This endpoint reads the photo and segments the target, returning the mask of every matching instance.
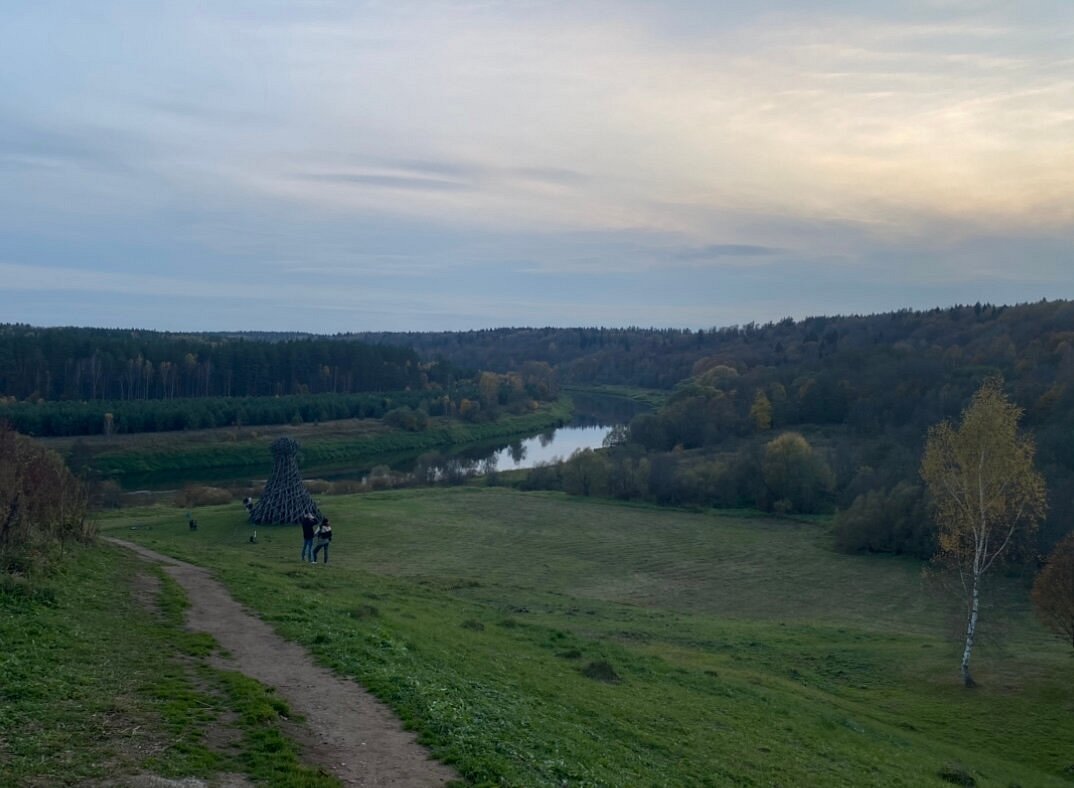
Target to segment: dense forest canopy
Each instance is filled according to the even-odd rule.
[[[1053,355],[1064,356],[1074,343],[1074,301],[1044,301],[1017,306],[973,305],[923,311],[904,310],[876,315],[825,316],[705,330],[625,328],[503,328],[463,332],[368,332],[346,335],[364,341],[412,347],[427,358],[440,357],[465,367],[504,371],[527,361],[545,361],[557,367],[563,383],[609,383],[669,389],[692,374],[693,363],[710,354],[739,369],[764,366],[809,370],[869,357],[885,348],[889,353],[877,359],[882,366],[891,357],[952,352],[947,364],[962,367],[978,364],[1002,368],[1009,378],[1010,366],[1041,361],[1053,367]]]
[[[1038,444],[1038,464],[1047,479],[1050,510],[1040,536],[1043,550],[1072,528],[1074,506],[1074,302],[1043,302],[1006,307],[984,304],[863,316],[819,317],[701,331],[624,328],[513,328],[446,334],[359,334],[364,340],[409,345],[425,355],[489,369],[508,367],[526,358],[554,364],[562,383],[655,387],[672,391],[663,409],[635,419],[606,455],[578,457],[557,474],[538,474],[532,484],[675,504],[749,506],[788,511],[839,511],[836,534],[841,548],[932,554],[936,538],[926,508],[918,470],[926,432],[934,423],[956,418],[985,379],[1000,375],[1012,400],[1025,411],[1023,423]],[[797,446],[793,485],[778,481],[773,454]],[[800,432],[807,437],[779,441],[784,432]]]
[[[21,400],[118,400],[272,396],[320,393],[346,394],[422,387],[431,382],[448,382],[456,372],[441,364],[422,365],[413,349],[396,346],[376,346],[350,339],[341,341],[322,337],[287,337],[274,342],[219,335],[83,328],[35,328],[23,325],[0,324],[0,395]]]
[[[957,415],[979,383],[988,375],[1003,375],[1016,402],[1025,409],[1028,427],[1074,427],[1074,301],[1043,302],[1009,307],[978,304],[919,312],[907,310],[870,316],[818,317],[700,331],[683,330],[578,328],[501,329],[444,334],[361,334],[353,336],[384,343],[404,343],[429,357],[439,357],[460,365],[494,370],[509,368],[525,360],[545,361],[555,366],[561,383],[630,385],[670,389],[692,382],[720,390],[725,399],[708,419],[686,412],[665,438],[670,445],[712,443],[746,423],[759,391],[769,400],[773,425],[820,424],[843,425],[860,434],[880,434],[895,428],[919,435],[934,422]],[[1048,458],[1061,457],[1074,468],[1074,448],[1057,433],[1045,436]]]

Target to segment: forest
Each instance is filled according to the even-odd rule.
[[[212,334],[175,334],[155,331],[82,328],[37,328],[16,324],[0,324],[0,395],[22,401],[153,400],[206,397],[249,397],[401,390],[454,381],[457,371],[444,364],[420,364],[417,354],[410,348],[371,344],[350,339],[340,341],[318,336],[292,337],[270,341]]]
[[[877,315],[790,320],[710,331],[514,329],[421,339],[414,346],[460,363],[501,364],[533,351],[554,364],[565,382],[662,386],[672,391],[661,410],[636,417],[627,429],[616,432],[606,453],[584,452],[561,468],[539,469],[524,484],[561,489],[578,494],[643,499],[665,504],[757,508],[789,514],[836,513],[835,536],[841,549],[912,553],[926,558],[935,552],[935,532],[928,515],[918,471],[927,428],[958,416],[983,381],[998,375],[1023,414],[1022,425],[1036,439],[1037,462],[1047,481],[1050,507],[1039,536],[1042,554],[1072,529],[1074,508],[1074,302],[1054,301],[1007,307],[983,305]]]
[[[494,418],[498,408],[556,398],[559,385],[652,387],[667,392],[665,404],[616,431],[606,452],[588,452],[559,468],[538,469],[522,484],[583,494],[642,499],[670,505],[749,507],[788,514],[834,513],[837,544],[843,549],[933,554],[935,543],[918,471],[927,428],[958,415],[984,380],[999,376],[1038,447],[1036,460],[1047,481],[1050,508],[1039,538],[1042,552],[1054,545],[1074,524],[1074,301],[1045,301],[1011,306],[979,304],[921,311],[811,318],[706,330],[623,328],[515,328],[449,333],[371,333],[323,336],[244,334],[171,335],[154,332],[0,326],[0,415],[37,434],[83,434],[101,431],[105,413],[113,412],[119,432],[388,415],[407,429],[419,428],[426,415],[453,415],[473,420]],[[398,391],[392,398],[358,393]]]

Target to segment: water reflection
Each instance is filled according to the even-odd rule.
[[[600,448],[605,438],[611,430],[611,426],[568,426],[533,437],[518,441],[496,452],[488,458],[498,471],[504,471],[531,468],[541,464],[569,458],[575,451],[588,448]]]
[[[433,451],[420,454],[404,453],[379,457],[376,461],[361,465],[302,466],[303,478],[330,481],[368,481],[387,474],[422,483],[458,481],[472,475],[531,468],[541,464],[568,459],[576,450],[601,447],[605,438],[614,426],[628,423],[632,417],[645,408],[633,402],[597,396],[573,395],[577,416],[569,425],[509,442],[488,442],[462,447],[450,452]],[[242,485],[264,483],[235,468],[236,475],[232,476],[215,471],[130,475],[122,480],[131,489],[170,489],[189,482],[198,481],[220,485]]]

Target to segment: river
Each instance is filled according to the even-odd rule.
[[[304,465],[299,468],[303,478],[331,481],[362,480],[374,473],[383,473],[386,469],[397,475],[414,474],[429,480],[529,468],[567,458],[577,450],[601,448],[608,433],[617,425],[628,423],[633,416],[644,410],[645,406],[623,399],[597,395],[573,394],[575,413],[571,423],[537,434],[519,436],[513,439],[445,447],[439,451],[385,455],[360,464]],[[257,472],[267,473],[270,467],[267,463],[249,468],[210,469],[141,474],[124,480],[124,486],[133,491],[158,492],[175,489],[189,483],[228,487],[258,486],[264,483],[264,478],[250,478]]]

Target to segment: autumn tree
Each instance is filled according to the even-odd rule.
[[[766,444],[762,462],[762,475],[769,499],[769,505],[778,511],[811,513],[819,510],[834,485],[834,476],[829,466],[800,433],[789,432],[782,434]]]
[[[568,461],[562,467],[563,481],[563,488],[568,494],[586,496],[602,495],[607,493],[608,471],[608,466],[603,456],[590,449],[584,449],[574,452]]]
[[[753,423],[754,427],[759,431],[766,431],[772,427],[772,405],[770,401],[763,390],[758,390],[753,401],[749,414],[749,418]]]
[[[1070,534],[1057,545],[1049,557],[1045,567],[1036,578],[1033,589],[1032,596],[1038,615],[1045,624],[1057,634],[1063,637],[1074,646],[1074,534]]]
[[[961,662],[961,678],[967,687],[976,686],[970,671],[970,661],[977,631],[983,577],[995,565],[1005,559],[1033,532],[1046,510],[1044,480],[1034,467],[1035,446],[1031,439],[1020,434],[1018,424],[1023,411],[1006,398],[1001,378],[987,380],[973,397],[956,428],[946,421],[930,428],[921,467],[938,529],[939,549],[935,560],[957,573],[965,593],[966,611],[965,643]]]

